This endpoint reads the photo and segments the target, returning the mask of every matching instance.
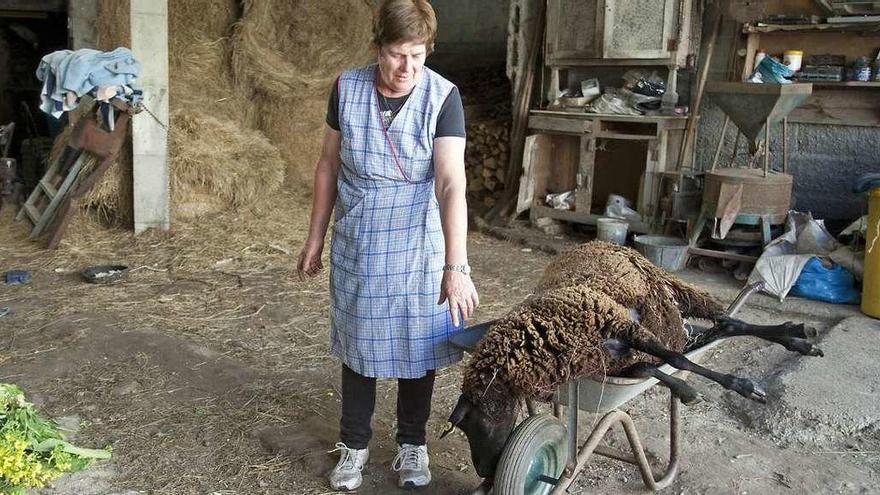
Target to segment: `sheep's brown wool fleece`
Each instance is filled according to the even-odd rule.
[[[680,281],[653,265],[634,250],[604,242],[594,241],[557,256],[547,267],[535,295],[493,325],[476,350],[465,374],[463,393],[491,414],[495,403],[514,397],[532,397],[548,400],[559,385],[573,377],[585,375],[614,375],[636,362],[654,360],[639,352],[614,360],[601,345],[606,338],[618,338],[627,342],[652,341],[681,352],[686,342],[682,316],[713,319],[723,313],[723,308],[706,293]],[[642,322],[634,321],[627,308],[636,309]]]

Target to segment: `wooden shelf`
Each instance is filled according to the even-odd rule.
[[[756,33],[770,34],[775,33],[798,32],[880,32],[880,23],[873,22],[869,23],[850,23],[791,25],[757,24],[743,24],[743,33],[749,34]]]
[[[563,210],[541,205],[533,205],[531,208],[531,215],[536,218],[550,218],[563,221],[591,225],[596,225],[598,220],[604,216],[571,210]],[[648,234],[654,232],[650,224],[643,222],[627,222],[629,225],[629,231],[642,234]]]
[[[832,81],[804,81],[809,82],[816,88],[838,88],[845,87],[868,88],[880,88],[880,81],[871,81],[867,82],[857,81],[842,81],[838,82]]]

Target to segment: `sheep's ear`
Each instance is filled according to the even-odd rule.
[[[472,407],[472,403],[463,395],[461,395],[449,419],[449,428],[441,434],[440,438],[443,438],[453,431],[456,426],[461,422]]]

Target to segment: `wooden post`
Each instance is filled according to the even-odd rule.
[[[577,176],[577,189],[575,201],[576,211],[588,214],[591,212],[592,198],[592,189],[594,176],[595,156],[595,140],[591,132],[580,137],[580,151],[579,164]]]
[[[764,155],[763,157],[764,161],[763,165],[764,177],[768,177],[769,168],[770,146],[770,121],[768,117],[765,124],[765,138]]]
[[[692,100],[692,104],[689,111],[690,113],[687,123],[687,129],[680,148],[678,170],[680,171],[686,162],[690,151],[696,138],[698,116],[701,103],[717,39],[721,26],[723,17],[721,11],[719,10],[714,21],[712,31],[706,46],[706,51],[703,64],[700,70],[697,92]],[[683,180],[683,174],[679,179],[679,187],[681,187]]]

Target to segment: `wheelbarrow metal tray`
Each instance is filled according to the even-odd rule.
[[[630,378],[610,376],[605,377],[597,376],[578,378],[578,408],[591,413],[604,414],[620,407],[624,404],[658,383],[656,378]],[[717,347],[724,339],[720,339],[711,342],[699,348],[689,351],[684,355],[693,362],[700,363],[708,356],[709,351]],[[667,374],[675,375],[683,380],[690,372],[682,371],[667,364],[665,364],[658,369]],[[568,400],[568,386],[560,386],[558,392],[559,401],[565,405]]]

